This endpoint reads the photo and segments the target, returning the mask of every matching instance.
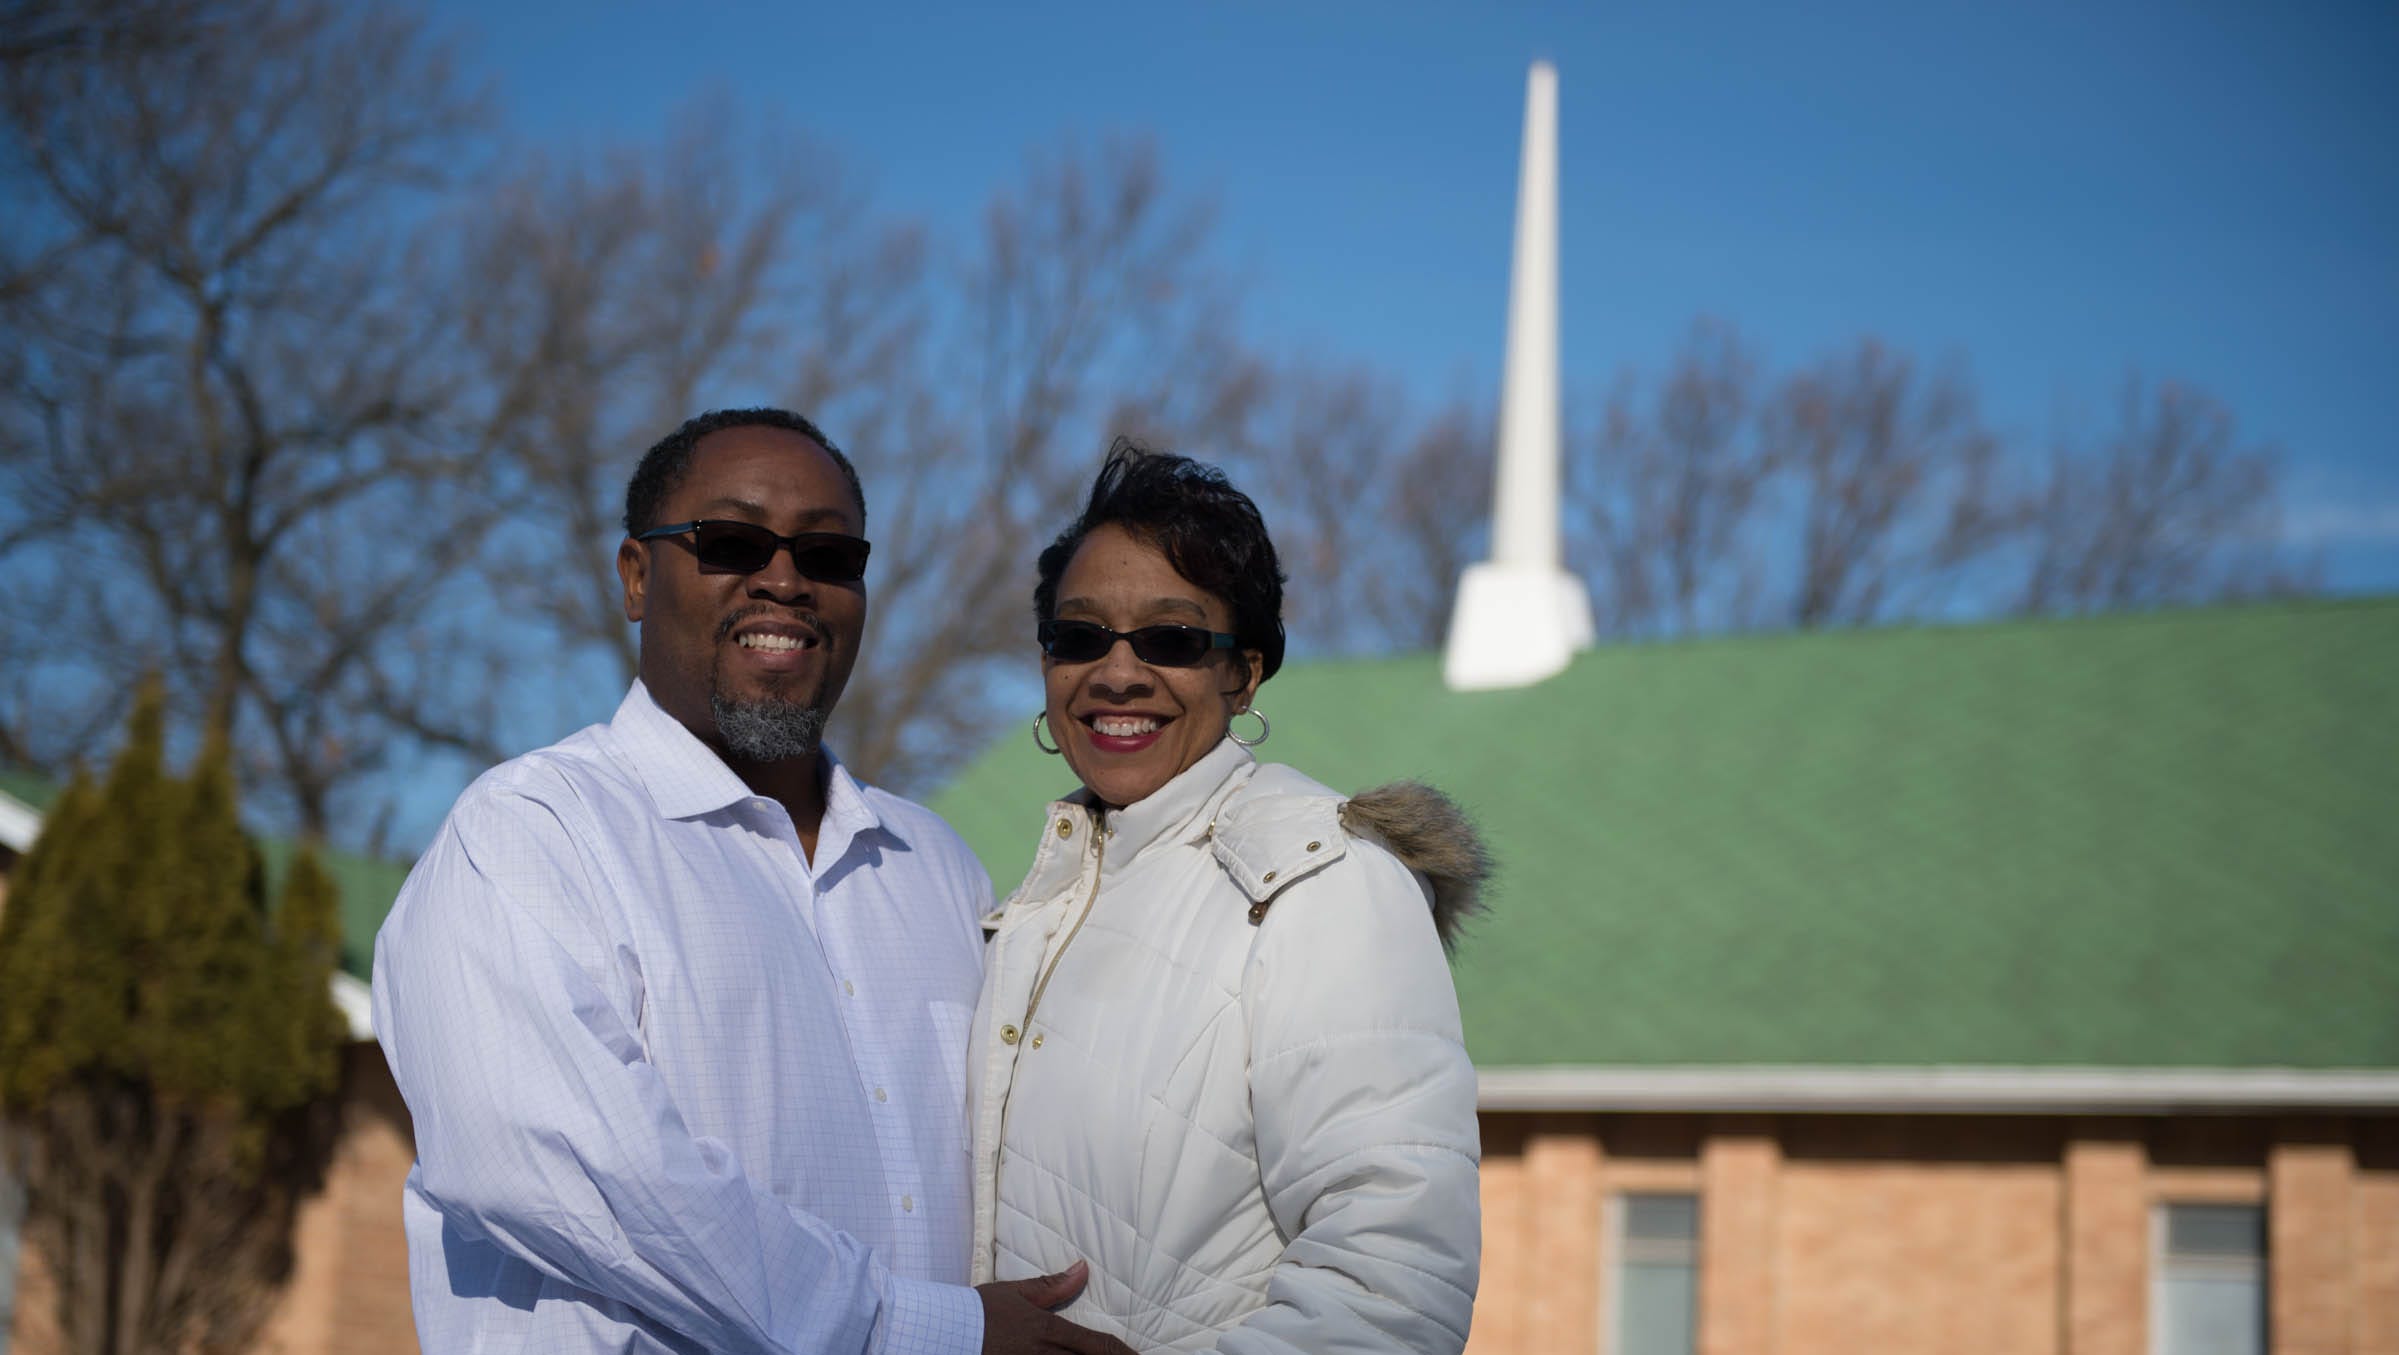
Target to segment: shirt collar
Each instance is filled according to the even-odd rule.
[[[829,747],[821,749],[827,770],[824,813],[819,826],[815,860],[819,874],[846,856],[854,843],[874,832],[902,840],[896,828],[879,816],[863,785],[855,780]]]
[[[1142,801],[1104,814],[1104,827],[1109,835],[1108,865],[1128,864],[1153,842],[1184,840],[1202,833],[1237,774],[1254,767],[1254,758],[1248,749],[1227,737],[1203,757]],[[1069,797],[1087,806],[1091,803],[1088,789]]]
[[[662,818],[681,819],[703,816],[757,798],[747,784],[712,750],[658,704],[642,682],[636,678],[610,724],[611,733],[636,776],[644,783]],[[818,830],[818,860],[836,861],[852,840],[872,830],[891,831],[857,782],[829,747],[821,751],[828,770],[824,814]]]

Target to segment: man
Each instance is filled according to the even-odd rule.
[[[956,835],[926,810],[853,780],[819,741],[856,660],[867,612],[863,496],[851,463],[805,418],[772,409],[703,415],[651,448],[630,483],[618,566],[627,618],[640,626],[639,677],[612,720],[491,770],[463,795],[409,879],[377,940],[375,1027],[414,1119],[418,1157],[404,1199],[419,1340],[425,1352],[818,1352],[1129,1351],[1046,1310],[1079,1292],[1084,1272],[967,1289],[970,1189],[963,1110],[965,1033],[977,993],[989,880]]]

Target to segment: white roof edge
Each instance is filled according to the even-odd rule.
[[[1486,1067],[1478,1070],[1478,1108],[1487,1111],[1554,1111],[2049,1114],[2232,1112],[2259,1109],[2399,1110],[2399,1069],[2153,1068],[1969,1066],[1866,1067],[1774,1065],[1637,1067],[1605,1066]]]
[[[372,1022],[372,1001],[371,990],[368,984],[345,971],[338,970],[333,974],[330,984],[330,996],[346,1021],[350,1039],[354,1042],[371,1042],[376,1038]]]
[[[5,792],[0,792],[0,845],[19,853],[29,850],[40,829],[43,816],[31,806]]]

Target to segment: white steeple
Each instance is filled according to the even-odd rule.
[[[1535,62],[1529,74],[1515,231],[1490,560],[1467,567],[1461,578],[1445,654],[1444,681],[1455,691],[1528,686],[1564,670],[1574,652],[1591,645],[1594,627],[1587,591],[1563,566],[1560,539],[1561,416],[1559,392],[1556,74],[1549,62]]]

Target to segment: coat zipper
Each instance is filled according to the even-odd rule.
[[[1094,833],[1094,881],[1083,908],[1032,990],[1020,1027],[1020,1038],[1029,1038],[1034,1014],[1050,980],[1095,905],[1100,886],[1100,872],[1104,863],[1105,831],[1095,824]]]
[[[1093,816],[1093,882],[1085,904],[1034,986],[1018,1030],[1019,1040],[1017,1059],[1021,1059],[1032,1037],[1032,1021],[1047,985],[1095,905],[1101,885],[1101,869],[1104,863],[1106,833],[1103,819]],[[1012,1065],[1007,1091],[1003,1093],[994,1148],[994,1193],[996,1198],[1001,1161],[1005,1151],[1005,1130],[1016,1079]],[[992,1244],[996,1264],[998,1240],[995,1228]]]

